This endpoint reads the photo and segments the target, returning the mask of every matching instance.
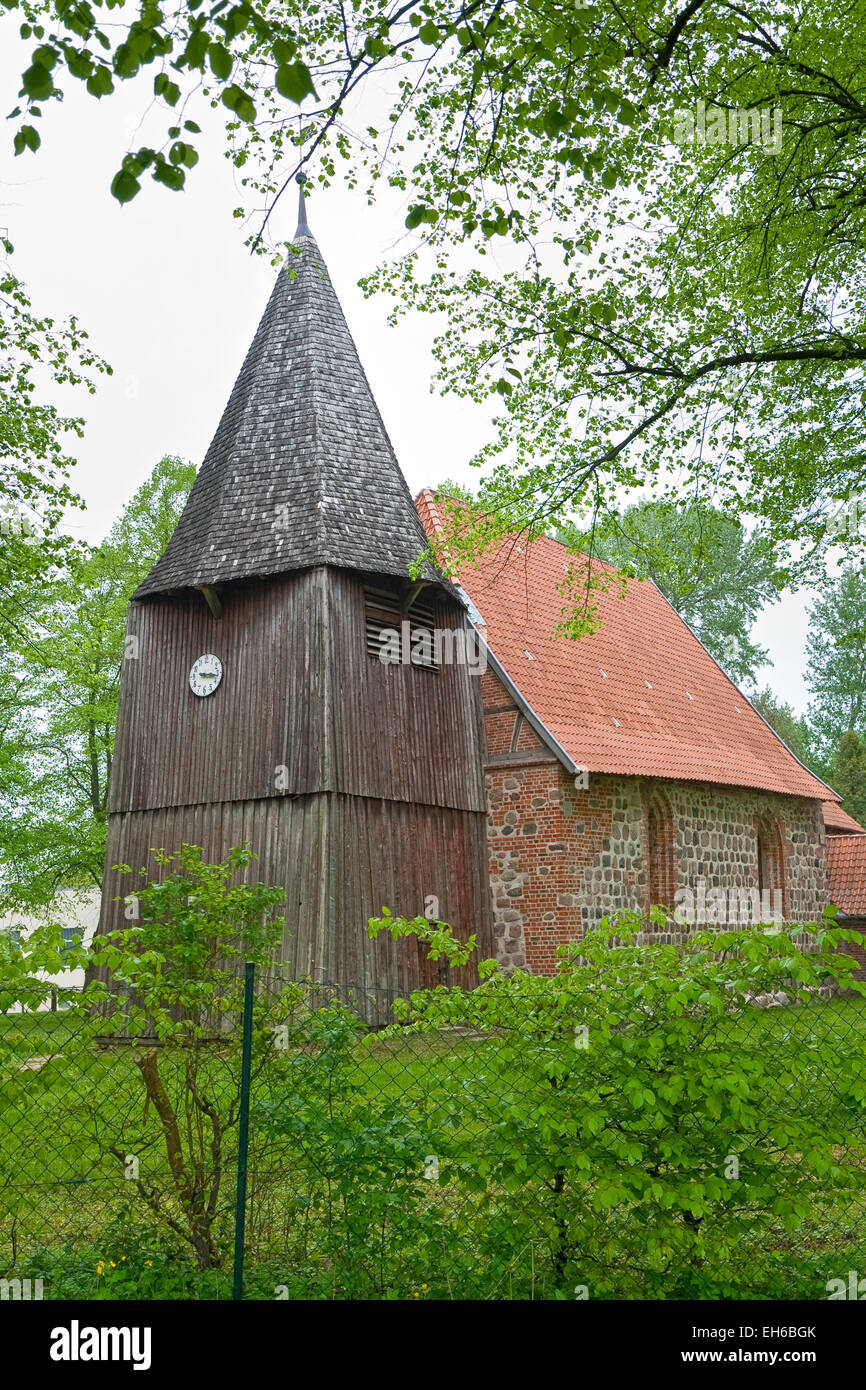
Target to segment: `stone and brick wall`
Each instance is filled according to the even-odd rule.
[[[854,978],[860,981],[866,980],[866,947],[852,942],[846,942],[840,948],[853,957],[858,963],[858,968],[855,972]],[[866,918],[850,916],[839,919],[839,925],[852,929],[866,936]]]
[[[556,947],[579,936],[606,915],[628,909],[645,912],[649,906],[647,827],[649,806],[663,804],[668,810],[674,876],[678,887],[698,888],[751,889],[758,887],[758,832],[775,835],[773,871],[781,880],[785,919],[807,922],[819,916],[828,899],[825,839],[820,803],[808,799],[716,785],[594,774],[583,788],[508,705],[508,694],[488,671],[484,690],[488,743],[486,778],[489,817],[488,848],[497,956],[508,967],[549,974],[555,969]]]

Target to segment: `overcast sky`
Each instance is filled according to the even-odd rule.
[[[275,272],[264,257],[250,257],[239,223],[230,214],[240,200],[219,136],[221,121],[211,125],[198,146],[202,157],[181,195],[144,181],[142,194],[121,209],[109,195],[110,180],[147,104],[149,81],[121,84],[119,95],[101,104],[75,90],[41,122],[43,147],[36,156],[11,157],[12,122],[0,138],[0,221],[15,246],[14,269],[27,285],[37,311],[56,317],[77,314],[95,349],[113,365],[114,376],[100,379],[96,396],[56,389],[52,397],[65,412],[86,417],[86,436],[69,447],[79,460],[72,483],[87,503],[87,512],[71,516],[70,530],[97,542],[161,456],[171,452],[201,463],[272,287]],[[385,299],[365,300],[356,282],[399,244],[406,207],[394,193],[370,210],[362,194],[337,186],[310,198],[309,222],[323,252],[389,433],[412,491],[450,477],[472,482],[477,476],[467,462],[489,434],[487,409],[430,393],[432,324],[425,316],[388,327]],[[780,696],[802,710],[807,699],[802,677],[807,598],[793,594],[761,616],[753,636],[770,650],[775,665],[761,674]],[[29,47],[20,43],[14,18],[0,19],[0,79],[6,111],[12,108]],[[274,216],[276,239],[293,235],[297,200],[292,191]]]

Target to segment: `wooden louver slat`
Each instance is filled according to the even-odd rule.
[[[408,620],[410,624],[410,648],[417,632],[424,629],[433,636],[435,632],[435,617],[432,599],[420,594],[407,608],[398,591],[369,586],[365,586],[366,645],[369,656],[378,661],[382,650],[382,632],[391,629],[401,632],[401,624]],[[428,660],[422,653],[412,652],[411,664],[425,669],[438,670],[435,648],[431,640],[431,654]]]

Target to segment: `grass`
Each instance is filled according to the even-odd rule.
[[[16,1274],[44,1274],[54,1297],[226,1297],[226,1271],[198,1275],[180,1241],[161,1232],[133,1200],[133,1187],[123,1176],[122,1154],[136,1154],[146,1183],[171,1195],[172,1185],[159,1120],[147,1105],[132,1048],[101,1049],[81,1044],[81,1024],[72,1014],[62,1012],[0,1017],[0,1274],[14,1262]],[[291,1284],[293,1297],[312,1287],[320,1297],[347,1297],[339,1250],[328,1253],[328,1216],[311,1187],[309,1155],[301,1163],[304,1135],[273,1141],[254,1125],[250,1188],[251,1296],[272,1297],[275,1285]],[[445,1081],[454,1089],[481,1070],[488,1074],[493,1095],[521,1088],[520,1070],[502,1064],[496,1041],[474,1037],[408,1035],[367,1041],[355,1050],[353,1113],[363,1117],[365,1102],[403,1101],[408,1114]],[[748,1048],[774,1048],[783,1078],[785,1058],[808,1051],[809,1096],[796,1099],[834,1119],[841,1103],[834,1087],[834,1054],[841,1040],[866,1044],[866,999],[838,998],[809,1005],[756,1010],[729,1025]],[[819,1203],[793,1239],[780,1228],[763,1248],[743,1249],[743,1263],[764,1261],[769,1297],[808,1297],[828,1277],[863,1265],[866,1255],[861,1209],[826,1209]],[[476,1239],[475,1212],[507,1235],[512,1215],[537,1212],[541,1230],[548,1198],[530,1173],[523,1191],[502,1193],[498,1216],[496,1194],[480,1199],[449,1184],[428,1187],[427,1213],[453,1222],[454,1239]],[[471,1276],[482,1297],[502,1297],[503,1279],[513,1297],[548,1296],[531,1237],[516,1241],[512,1264],[494,1269],[489,1252],[475,1248]],[[424,1261],[443,1264],[433,1247],[425,1247],[423,1209],[419,1251],[405,1250],[395,1285],[406,1296],[456,1296],[451,1277],[424,1276]],[[228,1144],[226,1172],[217,1223],[225,1248],[229,1249],[233,1208],[232,1138]],[[182,1086],[181,1066],[167,1053],[160,1060],[168,1091]],[[213,1092],[225,1102],[237,1085],[232,1068],[212,1077]],[[464,1137],[477,1133],[490,1118],[464,1116]],[[376,1287],[377,1270],[360,1269],[358,1279]],[[37,1070],[21,1070],[31,1058],[50,1058]],[[723,1297],[740,1297],[734,1273]],[[847,1160],[866,1165],[866,1134],[861,1151]],[[386,1218],[399,1230],[398,1210]]]
[[[77,1029],[73,1024],[69,1011],[60,1009],[56,1012],[20,1013],[0,1016],[0,1049],[10,1049],[17,1054],[45,1053],[74,1036]]]

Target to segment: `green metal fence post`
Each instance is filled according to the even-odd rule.
[[[233,1300],[241,1300],[243,1295],[245,1227],[251,1069],[252,1025],[255,966],[253,962],[246,962],[245,971],[241,1082],[239,1117],[233,1285]]]

